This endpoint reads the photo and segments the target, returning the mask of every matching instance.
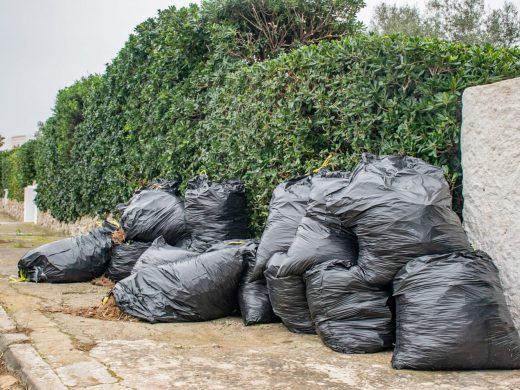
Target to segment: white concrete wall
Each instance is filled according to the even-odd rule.
[[[473,247],[486,251],[494,259],[499,269],[504,290],[516,326],[520,331],[520,78],[466,89],[463,96],[463,120],[461,138],[463,173],[464,212],[464,224]]]
[[[24,192],[24,222],[37,223],[38,213],[38,209],[35,203],[36,191],[36,184],[31,186],[25,187]]]

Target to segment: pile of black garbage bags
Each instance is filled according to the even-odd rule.
[[[341,353],[371,353],[394,348],[392,363],[394,368],[433,370],[448,369],[520,369],[520,338],[514,326],[502,290],[497,269],[487,253],[472,250],[458,217],[451,208],[450,190],[442,170],[414,157],[365,155],[353,172],[324,170],[281,183],[273,190],[268,219],[260,240],[250,239],[244,184],[238,180],[214,182],[203,174],[190,180],[184,199],[180,196],[177,182],[160,181],[140,190],[124,205],[120,205],[122,228],[126,234],[126,242],[113,246],[111,236],[116,227],[107,223],[85,235],[48,244],[27,253],[19,262],[19,271],[35,282],[75,282],[86,281],[103,274],[118,282],[111,291],[119,307],[126,312],[149,322],[206,321],[240,312],[245,325],[281,322],[292,332],[318,335],[327,346]]]

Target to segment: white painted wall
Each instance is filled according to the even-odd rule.
[[[520,78],[466,89],[463,96],[463,119],[461,137],[463,176],[464,210],[464,224],[471,242],[475,248],[486,251],[495,261],[499,269],[504,291],[516,326],[520,331]]]
[[[31,186],[25,187],[24,192],[24,222],[37,223],[38,211],[37,207],[35,203],[36,189],[36,184]]]

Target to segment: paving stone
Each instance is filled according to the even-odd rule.
[[[10,345],[15,344],[23,343],[28,341],[29,339],[25,334],[17,333],[8,333],[6,334],[0,334],[0,354],[4,352]]]
[[[0,333],[14,332],[16,329],[16,325],[9,316],[6,312],[2,306],[0,306]]]
[[[66,388],[48,364],[40,357],[32,346],[28,344],[13,344],[8,347],[3,356],[8,367],[13,370],[19,372],[22,379],[31,389],[38,390],[65,390]]]
[[[105,366],[95,361],[87,361],[83,362],[80,362],[58,368],[56,371],[63,383],[67,386],[93,386],[101,384],[109,384],[116,383],[118,380],[109,373]]]

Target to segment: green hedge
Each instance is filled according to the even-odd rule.
[[[22,201],[24,196],[24,187],[31,185],[36,178],[35,152],[37,148],[38,140],[32,139],[25,143],[21,146],[9,151],[4,151],[0,152],[0,183],[2,189],[8,189],[9,198],[15,200]]]
[[[236,53],[236,32],[230,26],[203,23],[197,7],[166,11],[140,25],[103,75],[84,79],[59,93],[53,115],[43,126],[39,137],[36,164],[39,206],[61,220],[70,221],[84,215],[102,214],[113,210],[116,204],[126,200],[141,183],[159,177],[180,179],[183,183],[202,170],[215,178],[241,177],[247,184],[253,231],[260,233],[267,214],[267,207],[272,189],[280,180],[310,172],[332,153],[332,168],[349,169],[356,164],[362,152],[410,154],[444,167],[455,196],[455,208],[461,209],[461,174],[459,140],[461,120],[461,94],[466,87],[520,76],[520,50],[464,45],[428,39],[397,36],[383,37],[363,34],[339,40],[302,47],[274,59],[251,64]]]
[[[353,38],[306,47],[274,60],[259,64],[230,74],[211,99],[207,116],[197,128],[214,134],[198,158],[200,167],[223,176],[237,175],[245,178],[254,203],[253,218],[258,228],[267,215],[267,204],[272,188],[281,179],[308,172],[317,167],[329,154],[333,154],[332,167],[339,169],[350,169],[358,163],[361,152],[413,155],[444,168],[454,196],[454,209],[462,211],[461,167],[460,156],[461,98],[465,88],[520,75],[520,51],[471,46],[435,40],[395,36],[387,37],[361,35]]]

